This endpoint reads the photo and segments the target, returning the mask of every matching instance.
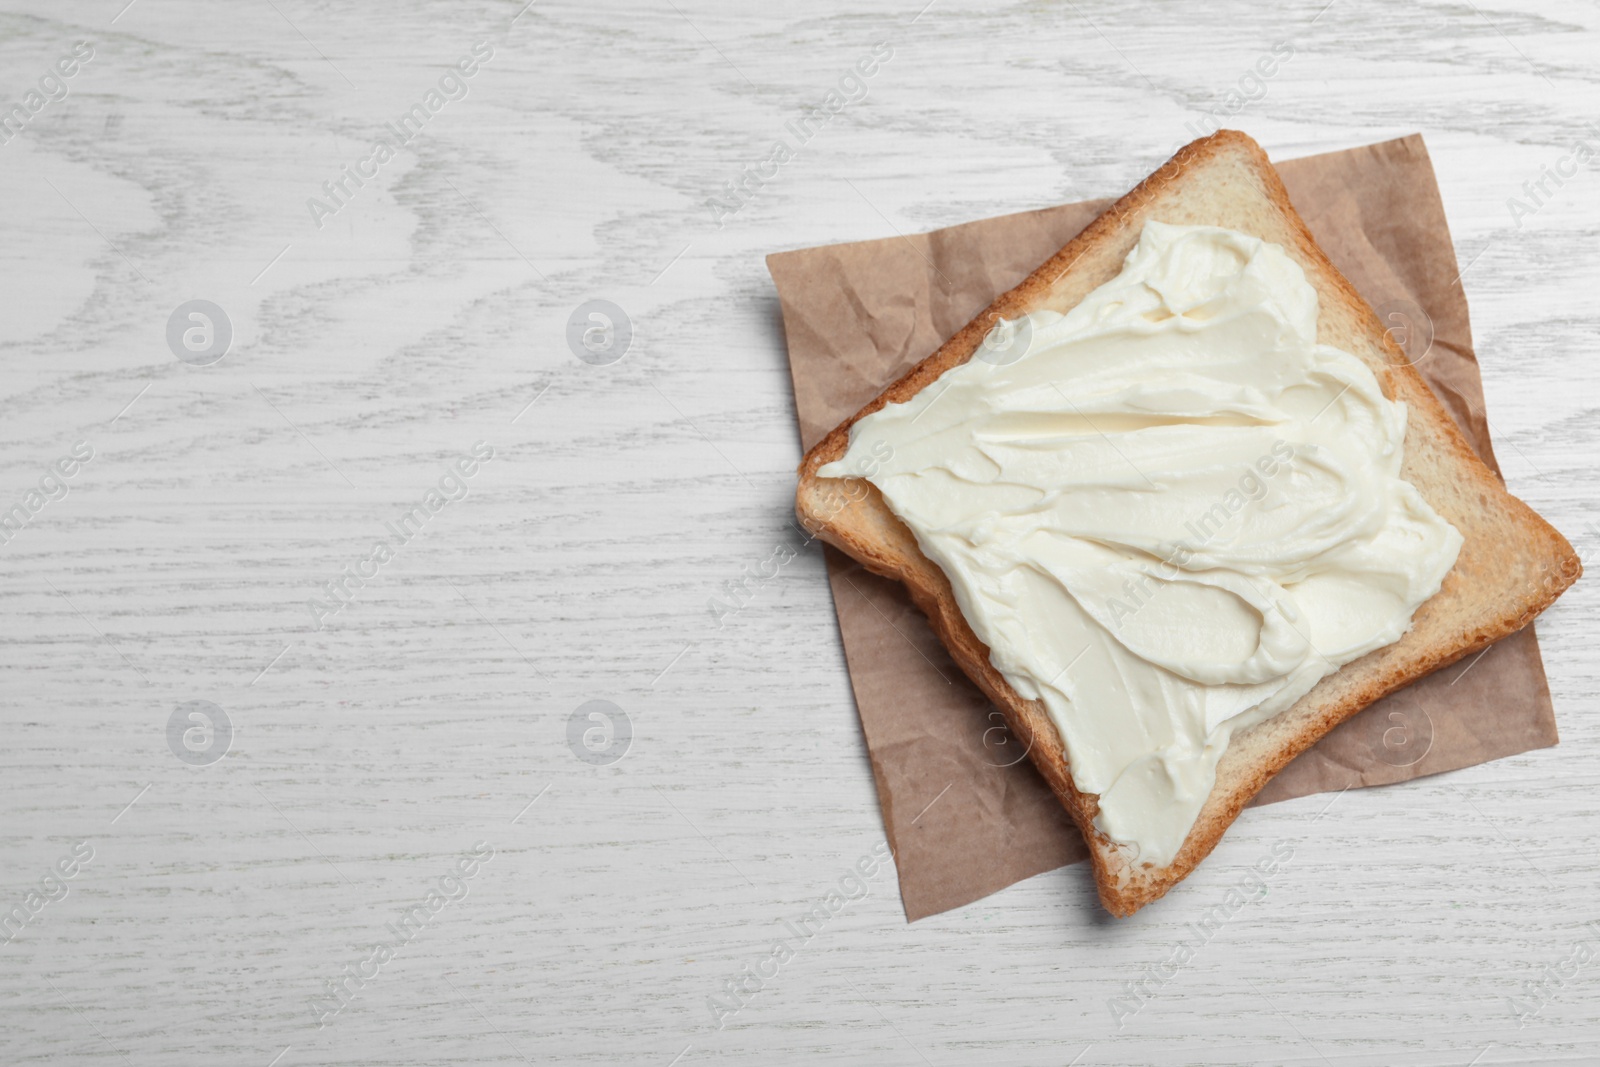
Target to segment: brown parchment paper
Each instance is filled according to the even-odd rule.
[[[828,569],[850,674],[909,922],[966,904],[1023,879],[1088,857],[1082,837],[987,700],[952,661],[904,590],[828,547]],[[1111,201],[1103,199],[984,220],[923,234],[780,253],[767,257],[782,309],[803,446],[811,446],[1075,236]],[[1429,157],[1420,135],[1277,164],[1295,206],[1329,257],[1372,304],[1488,465],[1496,471],[1459,269]],[[1276,776],[1254,803],[1409,780],[1557,743],[1557,731],[1537,641],[1531,626],[1485,651],[1398,691],[1342,724]]]

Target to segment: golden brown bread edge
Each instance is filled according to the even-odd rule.
[[[1286,764],[1337,725],[1379,698],[1523,628],[1581,574],[1581,565],[1567,540],[1503,486],[1476,454],[1371,309],[1319,249],[1262,149],[1243,133],[1225,130],[1187,145],[1039,268],[808,451],[799,468],[796,514],[812,534],[846,552],[869,570],[903,582],[957,663],[995,703],[1089,843],[1100,899],[1109,912],[1124,917],[1165,894],[1209,853],[1249,800]],[[1461,553],[1438,594],[1419,608],[1405,637],[1332,673],[1290,709],[1234,737],[1218,766],[1216,785],[1173,863],[1165,867],[1130,863],[1129,854],[1094,827],[1098,798],[1075,788],[1059,736],[1042,703],[1021,699],[991,664],[989,650],[966,624],[944,572],[922,554],[913,536],[865,479],[819,479],[816,469],[844,454],[853,423],[890,402],[903,402],[976,351],[993,323],[1044,306],[1064,312],[1117,272],[1147,218],[1226,226],[1284,245],[1319,291],[1319,340],[1344,346],[1372,366],[1387,395],[1409,405],[1404,475],[1465,538]]]

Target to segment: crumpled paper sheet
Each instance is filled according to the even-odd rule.
[[[846,657],[909,922],[964,905],[1033,875],[1088,858],[1082,837],[992,706],[952,661],[900,584],[874,576],[829,547],[828,568]],[[767,259],[782,306],[802,442],[808,448],[1065,244],[1110,203],[1104,199],[983,220],[928,233],[774,254]],[[1294,204],[1331,260],[1373,306],[1489,466],[1496,471],[1456,257],[1429,157],[1419,135],[1277,164]],[[1379,702],[1334,730],[1276,777],[1254,803],[1409,780],[1555,744],[1558,734],[1537,642],[1532,626]]]

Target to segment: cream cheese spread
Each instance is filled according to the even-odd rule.
[[[845,456],[817,471],[822,477],[851,477],[864,471],[928,556],[944,570],[967,623],[991,651],[991,663],[1021,697],[1041,700],[1059,731],[1076,786],[1099,797],[1098,829],[1146,862],[1165,866],[1175,858],[1214,784],[1217,765],[1233,734],[1285,710],[1336,668],[1403,636],[1417,607],[1438,591],[1462,539],[1400,475],[1407,411],[1384,396],[1372,371],[1357,356],[1317,342],[1318,294],[1282,248],[1236,231],[1151,222],[1118,274],[1065,315],[1041,310],[996,326],[975,358],[951,369],[904,404],[891,404],[854,424]]]

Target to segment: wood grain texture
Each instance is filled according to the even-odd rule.
[[[96,455],[0,549],[0,913],[20,904],[79,840],[95,854],[0,952],[0,1063],[323,1064],[711,1063],[1300,1064],[1576,1064],[1600,1060],[1600,961],[1562,968],[1600,913],[1594,594],[1584,578],[1539,623],[1562,745],[1439,778],[1262,808],[1162,905],[1123,924],[1101,918],[1086,869],[1068,868],[908,928],[885,870],[718,1030],[706,1004],[873,849],[882,833],[818,551],[808,547],[719,628],[706,600],[786,543],[798,439],[766,252],[905,232],[1121,191],[1163,159],[1280,39],[1296,52],[1229,120],[1283,157],[1423,132],[1457,242],[1506,482],[1591,557],[1600,540],[1593,486],[1600,169],[1580,168],[1519,221],[1506,202],[1563,160],[1600,114],[1600,9],[1592,5],[1247,5],[828,5],[801,13],[705,4],[194,2],[12,3],[0,17],[0,98],[9,108],[82,39],[95,54],[0,152],[6,239],[0,247],[0,512],[13,506],[81,439]],[[305,204],[480,41],[495,49],[457,98],[318,229]],[[496,454],[320,631],[306,605],[479,440]],[[851,103],[720,226],[706,204],[881,40],[895,52]],[[481,840],[495,857],[321,1029],[309,1004]],[[1295,850],[1279,874],[1170,976],[1145,977],[1276,841]],[[168,316],[196,297],[222,306],[235,332],[225,359],[196,368],[167,349]],[[624,307],[635,336],[623,360],[594,367],[568,350],[567,316],[591,298]],[[227,759],[188,767],[167,746],[168,717],[194,699],[223,707],[235,729]],[[613,700],[632,720],[632,747],[608,767],[582,762],[567,745],[569,716],[593,699]],[[1144,977],[1147,1003],[1119,1026],[1107,1002]]]

